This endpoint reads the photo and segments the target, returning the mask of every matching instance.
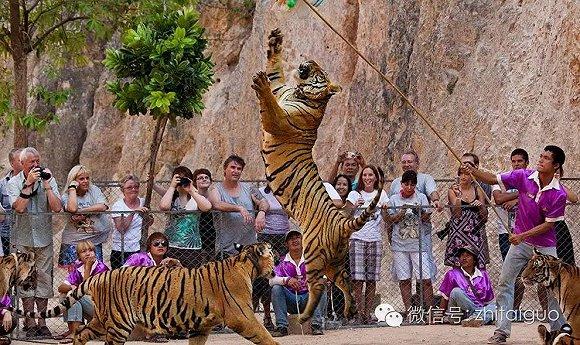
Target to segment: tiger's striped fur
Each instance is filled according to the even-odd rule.
[[[522,273],[522,280],[525,285],[542,284],[546,286],[551,290],[558,301],[563,314],[572,329],[572,336],[552,334],[546,330],[545,326],[539,326],[538,330],[543,341],[547,344],[553,345],[560,344],[573,344],[575,340],[580,340],[580,268],[563,262],[553,256],[542,254],[534,248],[534,254],[530,260]]]
[[[29,290],[36,287],[37,277],[37,273],[34,253],[29,253],[19,252],[0,257],[0,296],[6,295],[12,287],[18,286],[25,290]]]
[[[125,267],[90,277],[81,284],[59,305],[44,313],[24,313],[16,311],[19,315],[45,318],[58,316],[86,294],[91,295],[95,305],[95,315],[87,325],[76,332],[74,336],[74,344],[83,344],[92,339],[105,337],[107,344],[124,344],[135,326],[140,326],[153,334],[174,334],[190,330],[190,344],[204,344],[213,327],[223,323],[245,338],[257,344],[277,344],[266,329],[256,318],[252,308],[252,280],[259,276],[272,277],[275,257],[270,243],[258,243],[243,248],[240,254],[220,261],[210,262],[197,269],[156,267]]]
[[[306,262],[309,293],[308,303],[300,318],[301,323],[308,320],[312,315],[324,288],[322,280],[324,274],[341,289],[345,296],[345,315],[348,319],[356,313],[351,290],[350,279],[345,267],[348,250],[348,241],[351,234],[360,229],[372,214],[379,200],[381,193],[377,195],[367,209],[358,217],[354,219],[347,217],[336,208],[327,193],[312,157],[312,149],[317,138],[317,131],[323,117],[328,102],[332,95],[340,91],[340,87],[331,83],[326,74],[316,62],[308,61],[301,64],[297,72],[297,87],[286,86],[281,63],[282,33],[276,28],[269,34],[267,58],[267,73],[259,72],[253,79],[252,87],[256,92],[260,105],[261,122],[263,131],[262,151],[268,183],[275,196],[288,214],[298,222],[303,232],[304,255]]]

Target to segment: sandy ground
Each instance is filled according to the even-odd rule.
[[[363,344],[367,345],[376,344],[432,344],[436,345],[451,344],[485,344],[487,338],[493,334],[494,326],[486,326],[478,328],[467,328],[459,326],[439,325],[432,326],[406,326],[398,328],[383,327],[375,328],[364,328],[332,330],[327,330],[323,336],[313,336],[291,335],[276,339],[283,345],[322,344],[328,345],[333,344]],[[513,325],[511,338],[509,338],[507,344],[519,345],[540,344],[536,329],[538,324],[528,325],[519,323]],[[251,344],[236,334],[216,334],[209,337],[208,344],[224,345],[229,344]],[[130,342],[127,344],[142,345],[150,345],[153,343],[139,342]],[[172,341],[169,344],[187,344],[186,340]],[[13,341],[12,344],[28,344],[31,342]],[[102,344],[102,342],[91,342],[88,344]],[[46,343],[57,344],[56,340],[52,342],[47,341]]]

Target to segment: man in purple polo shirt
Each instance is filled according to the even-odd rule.
[[[456,311],[468,316],[461,322],[462,326],[471,327],[478,327],[484,324],[490,323],[493,319],[496,307],[493,302],[494,296],[492,285],[487,271],[483,269],[478,269],[478,252],[473,246],[466,246],[457,250],[457,256],[461,266],[453,268],[446,273],[440,286],[439,291],[443,297],[440,304],[440,308],[444,310],[449,309],[448,313],[452,314]]]
[[[512,310],[514,299],[514,286],[516,277],[532,256],[534,248],[543,253],[557,257],[554,223],[563,220],[567,195],[564,189],[560,185],[554,174],[560,170],[565,161],[565,155],[563,150],[556,146],[550,145],[545,147],[539,158],[536,170],[521,169],[502,174],[496,176],[488,172],[484,172],[465,164],[461,167],[470,173],[477,179],[489,184],[498,183],[504,190],[517,189],[519,193],[517,215],[513,233],[509,235],[510,247],[503,264],[497,291],[497,303],[498,311],[495,334],[488,340],[488,344],[496,344],[505,343],[511,332],[511,322],[516,313]],[[565,322],[558,303],[550,292],[548,298],[548,316],[552,330],[558,330]],[[557,313],[556,318],[553,311]]]
[[[270,284],[272,287],[272,300],[276,321],[276,330],[272,332],[272,336],[279,337],[288,335],[288,322],[287,315],[288,311],[295,314],[301,312],[305,308],[308,298],[308,288],[306,278],[306,267],[303,254],[302,241],[302,233],[296,229],[292,229],[285,235],[285,241],[288,251],[281,262],[274,268],[275,277],[270,279]],[[312,335],[322,335],[322,313],[326,299],[326,292],[324,292],[317,307],[314,312],[312,320]],[[299,307],[297,311],[297,303]]]

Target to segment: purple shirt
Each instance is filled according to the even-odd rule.
[[[68,276],[64,282],[65,284],[78,286],[79,284],[83,282],[84,267],[82,262],[77,261],[74,270],[70,272]],[[95,261],[91,269],[90,276],[93,276],[109,270],[109,269],[103,262],[99,261]]]
[[[0,308],[3,307],[10,307],[11,305],[11,300],[8,294],[5,294],[0,301]],[[4,315],[6,313],[6,309],[0,309],[0,315]]]
[[[519,193],[517,214],[514,229],[515,234],[523,233],[545,222],[554,222],[564,220],[564,215],[567,195],[563,188],[561,188],[557,179],[553,179],[550,183],[542,188],[540,186],[538,172],[534,170],[529,170],[520,169],[498,175],[498,182],[505,190],[512,189],[517,189]],[[533,246],[546,247],[553,247],[557,244],[553,225],[548,231],[542,234],[527,238],[525,242]]]
[[[297,267],[297,265],[291,257],[289,252],[278,265],[274,269],[276,277],[272,278],[270,281],[270,285],[285,285],[286,288],[293,293],[298,292],[299,294],[303,294],[308,292],[308,287],[306,281],[306,268],[304,259],[303,255]],[[301,288],[297,291],[288,286],[286,286],[285,283],[288,279],[294,277],[300,282]]]
[[[448,271],[445,275],[439,289],[444,298],[449,299],[452,290],[457,287],[464,291],[468,298],[473,301],[476,307],[482,307],[486,305],[494,299],[494,295],[492,285],[488,274],[486,270],[475,268],[475,272],[471,278],[469,278],[467,273],[461,268],[455,268]],[[474,293],[469,284],[467,279],[471,279],[472,284],[478,294]]]
[[[133,254],[126,260],[126,261],[124,265],[122,266],[126,267],[130,267],[141,266],[145,267],[156,266],[156,263],[148,252],[141,252]]]

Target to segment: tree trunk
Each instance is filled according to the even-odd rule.
[[[14,121],[14,147],[24,148],[28,146],[27,130],[21,123],[21,117],[27,114],[27,96],[28,90],[27,67],[27,51],[29,50],[27,46],[28,42],[23,33],[24,28],[22,28],[20,20],[21,16],[20,9],[20,5],[18,0],[9,0],[10,12],[10,37],[14,69],[13,76],[14,86],[12,103],[15,110]]]
[[[149,174],[149,179],[147,182],[146,194],[144,204],[145,207],[150,208],[151,201],[154,182],[156,159],[162,141],[165,128],[168,120],[168,116],[162,116],[157,119],[156,125],[154,131],[153,140],[150,147]],[[147,250],[146,246],[146,242],[148,235],[148,230],[151,224],[152,216],[144,217],[141,232],[141,249],[145,251]]]

